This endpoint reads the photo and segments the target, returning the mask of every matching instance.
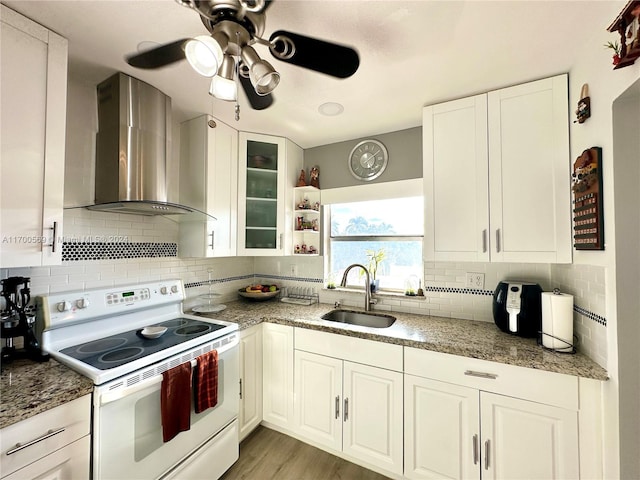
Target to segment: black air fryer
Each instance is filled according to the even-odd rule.
[[[542,290],[539,284],[515,281],[503,281],[498,284],[493,295],[493,315],[496,325],[504,332],[524,337],[537,337],[541,327],[541,296]]]

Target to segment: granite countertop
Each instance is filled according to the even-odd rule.
[[[521,338],[502,332],[491,322],[473,321],[378,310],[375,313],[391,314],[397,318],[396,322],[389,328],[371,328],[320,320],[323,314],[334,308],[329,304],[316,304],[309,306],[281,303],[277,299],[260,302],[241,299],[227,304],[226,310],[207,316],[238,323],[241,330],[263,322],[268,322],[289,325],[434,351],[575,376],[599,380],[608,380],[607,371],[581,353],[569,354],[550,351],[537,344],[536,339]],[[348,307],[344,308],[352,310],[361,310]]]
[[[3,364],[0,376],[0,430],[13,424],[88,394],[92,393],[94,385],[91,380],[77,373],[52,359],[47,362],[39,363],[26,359],[22,359]]]

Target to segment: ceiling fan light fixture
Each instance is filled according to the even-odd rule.
[[[235,81],[235,61],[233,57],[229,55],[225,55],[218,71],[218,73],[212,80],[209,93],[216,98],[229,101],[235,101],[237,98],[237,85]]]
[[[268,95],[274,90],[279,83],[280,79],[280,75],[269,62],[261,59],[253,48],[249,46],[244,46],[241,51],[241,57],[244,63],[248,67],[250,81],[258,95]]]
[[[198,36],[187,41],[184,48],[186,58],[194,70],[198,73],[206,77],[211,77],[215,76],[223,57],[223,52],[227,45],[225,34],[214,34],[210,36],[204,35]]]

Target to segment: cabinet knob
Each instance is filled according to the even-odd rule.
[[[61,301],[63,302],[59,302],[56,307],[59,312],[63,312],[67,311],[71,309],[71,303],[68,301]]]

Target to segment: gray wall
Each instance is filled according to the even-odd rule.
[[[312,148],[304,151],[304,168],[308,172],[311,167],[318,165],[320,174],[320,188],[323,189],[352,186],[368,183],[379,183],[416,178],[422,178],[422,130],[420,126],[414,128],[342,142]],[[355,145],[365,139],[374,139],[383,143],[388,150],[389,158],[387,167],[380,177],[368,182],[359,181],[352,176],[348,167],[348,156]]]

